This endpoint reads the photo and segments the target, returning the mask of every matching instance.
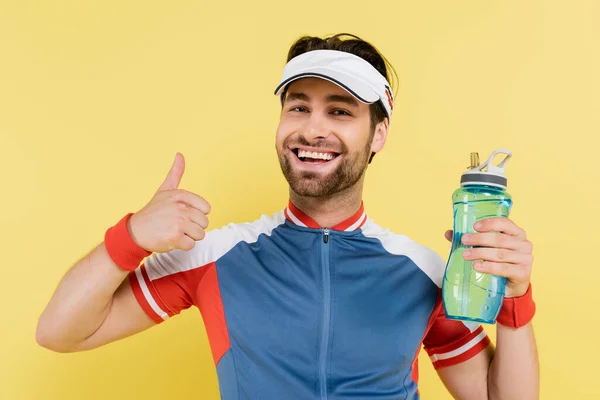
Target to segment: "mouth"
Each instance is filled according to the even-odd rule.
[[[293,148],[289,150],[291,150],[299,161],[304,164],[319,165],[324,165],[330,163],[339,157],[340,153],[335,152],[331,151],[320,150],[307,148]]]

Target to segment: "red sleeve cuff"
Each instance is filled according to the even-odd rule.
[[[158,295],[152,295],[153,289],[152,284],[147,277],[144,265],[142,266],[129,274],[128,276],[130,284],[136,299],[144,311],[152,320],[158,324],[163,322],[170,317],[172,313],[171,314]]]
[[[433,348],[425,348],[428,354],[435,370],[461,363],[470,359],[485,349],[491,342],[482,326],[477,329],[458,341],[441,347]]]

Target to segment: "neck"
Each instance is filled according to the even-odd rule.
[[[349,218],[359,210],[362,202],[362,177],[356,184],[349,188],[329,196],[323,197],[309,197],[299,195],[290,188],[290,201],[318,224],[322,227],[331,227]]]

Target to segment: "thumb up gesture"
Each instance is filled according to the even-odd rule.
[[[128,227],[130,233],[134,241],[145,250],[158,253],[167,252],[174,249],[189,250],[195,246],[195,242],[204,238],[205,234],[205,229],[208,225],[207,215],[210,211],[210,205],[204,198],[183,189],[178,189],[185,169],[185,161],[182,153],[177,153],[173,164],[165,179],[149,202],[140,210],[131,216]]]

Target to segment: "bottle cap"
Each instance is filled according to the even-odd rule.
[[[479,165],[479,157],[478,153],[471,153],[471,164],[468,171],[464,172],[461,177],[461,186],[478,184],[498,187],[505,190],[507,186],[507,180],[504,169],[506,163],[512,155],[511,151],[507,149],[496,149],[483,164]],[[492,162],[498,154],[504,154],[507,156],[497,165],[492,165]]]

